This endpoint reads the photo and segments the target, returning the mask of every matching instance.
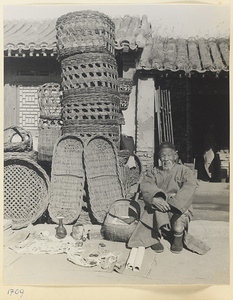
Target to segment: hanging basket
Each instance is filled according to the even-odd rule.
[[[137,224],[140,217],[140,207],[138,203],[132,200],[125,199],[121,199],[112,203],[104,221],[101,231],[105,239],[118,242],[127,242],[131,236]]]
[[[119,88],[119,90],[120,94],[124,94],[129,95],[131,93],[133,84],[133,80],[132,79],[122,78],[118,78]]]
[[[123,110],[127,110],[129,105],[129,95],[121,94],[120,95],[120,109]]]
[[[52,83],[46,83],[38,87],[38,99],[40,110],[40,118],[49,119],[61,119],[61,99],[60,84],[51,82]]]
[[[58,224],[58,217],[63,217],[64,224],[69,224],[75,221],[79,216],[81,212],[83,200],[84,185],[85,175],[83,163],[83,143],[81,139],[74,135],[63,135],[58,140],[54,147],[53,157],[52,162],[51,181],[49,205],[48,209],[51,219]]]
[[[87,144],[85,148],[84,157],[86,172],[91,211],[93,215],[99,223],[103,222],[111,204],[116,200],[124,197],[124,193],[120,176],[119,164],[116,149],[113,143],[109,140],[103,137],[98,136],[91,139]]]
[[[9,153],[5,155],[4,160],[4,218],[12,220],[13,224],[13,229],[19,229],[27,226],[31,223],[35,222],[43,213],[46,210],[48,203],[49,178],[45,171],[33,160],[28,157]]]
[[[33,140],[32,136],[30,132],[18,126],[13,126],[9,127],[4,130],[4,152],[18,152],[31,151],[33,147]]]
[[[64,91],[72,89],[78,89],[81,91],[83,90],[89,93],[90,92],[89,88],[95,88],[97,89],[103,87],[108,88],[109,91],[113,90],[118,92],[118,75],[117,66],[115,58],[103,53],[84,53],[82,54],[74,55],[62,60],[61,64],[62,72],[62,86]]]
[[[120,101],[118,95],[115,93],[96,93],[95,95],[86,93],[86,94],[81,93],[76,95],[70,95],[63,98],[62,105],[62,118],[63,122],[70,122],[70,120],[78,120],[76,121],[84,120],[88,121],[89,120],[118,120],[119,116],[120,106]]]
[[[59,59],[76,54],[92,52],[105,52],[111,54],[113,57],[115,54],[115,24],[109,17],[102,13],[95,11],[88,10],[84,11],[79,11],[66,14],[57,19],[56,27],[57,33],[57,42],[59,54]]]

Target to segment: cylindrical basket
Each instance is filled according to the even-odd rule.
[[[62,119],[64,123],[68,122],[71,120],[78,120],[76,121],[85,120],[118,120],[119,116],[120,107],[120,103],[119,96],[115,93],[95,93],[97,94],[85,93],[87,94],[79,93],[81,94],[70,95],[63,98],[62,105]]]
[[[64,91],[69,90],[77,89],[81,92],[82,91],[87,92],[91,92],[90,87],[91,89],[95,88],[98,92],[98,88],[104,87],[111,91],[111,90],[118,91],[118,75],[117,66],[115,58],[107,54],[103,53],[84,53],[71,56],[66,58],[61,61],[62,73],[62,86]]]
[[[4,218],[12,220],[13,224],[13,229],[19,229],[27,226],[31,223],[35,222],[43,213],[46,210],[48,203],[49,178],[45,171],[33,160],[28,157],[8,153],[10,154],[5,155],[4,162]]]
[[[106,15],[97,11],[86,10],[82,11],[79,11],[66,14],[57,19],[56,27],[57,33],[57,41],[59,53],[59,59],[72,55],[87,52],[106,52],[114,56],[115,54],[115,25],[113,21]]]
[[[62,130],[63,134],[68,134],[70,133],[75,134],[81,138],[87,141],[96,136],[103,136],[107,138],[113,142],[118,149],[120,145],[120,129],[119,124],[115,122],[111,124],[107,123],[103,124],[105,123],[102,121],[97,121],[93,120],[95,121],[91,121],[84,123],[79,123],[67,125],[63,125]]]
[[[18,152],[31,151],[33,148],[33,139],[31,133],[23,128],[14,125],[5,129],[4,130],[4,152]]]
[[[61,99],[60,84],[51,82],[52,83],[46,83],[38,87],[38,99],[40,110],[40,118],[49,119],[61,119]]]
[[[58,139],[62,134],[62,127],[59,120],[51,120],[41,119],[39,120],[38,143],[38,159],[41,161],[52,161],[54,146]]]

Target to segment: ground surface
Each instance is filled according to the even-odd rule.
[[[68,261],[66,254],[51,255],[47,254],[34,255],[30,254],[22,255],[15,252],[4,246],[4,284],[50,284],[54,285],[71,284],[82,285],[93,284],[112,285],[135,284],[145,284],[143,285],[160,284],[229,284],[229,185],[224,183],[214,184],[200,181],[194,202],[195,214],[194,220],[190,224],[190,233],[208,244],[212,249],[204,255],[199,255],[191,252],[184,249],[182,253],[177,255],[170,252],[170,245],[167,241],[161,240],[166,250],[162,253],[156,255],[150,248],[146,249],[141,271],[137,272],[127,270],[122,274],[115,272],[108,273],[95,268],[86,268],[78,266]],[[113,251],[118,251],[122,253],[123,257],[127,258],[130,250],[126,248],[124,243],[120,243],[105,241],[108,248]],[[44,225],[36,225],[38,230],[48,230],[54,235],[54,225],[42,224]],[[99,240],[91,240],[93,248],[98,247]],[[68,233],[71,231],[71,226],[67,226]]]

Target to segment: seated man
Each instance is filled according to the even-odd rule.
[[[159,146],[159,156],[162,166],[147,172],[140,186],[143,199],[145,203],[145,209],[136,228],[131,237],[128,243],[128,247],[137,247],[139,246],[150,247],[158,253],[163,251],[164,247],[160,242],[160,238],[163,233],[171,237],[171,246],[170,250],[174,253],[180,253],[183,248],[183,240],[184,230],[188,228],[188,224],[192,217],[192,202],[196,187],[196,177],[193,171],[189,168],[181,164],[177,164],[178,156],[175,147],[172,143],[164,142]]]

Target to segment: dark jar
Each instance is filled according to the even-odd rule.
[[[65,237],[67,234],[67,232],[63,224],[63,217],[58,217],[59,222],[59,226],[57,227],[56,228],[56,237],[60,239],[66,238]]]

